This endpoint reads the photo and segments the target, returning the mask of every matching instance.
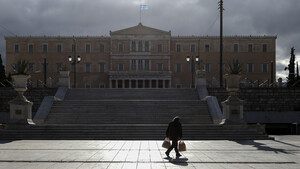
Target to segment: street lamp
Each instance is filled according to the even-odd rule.
[[[199,56],[196,56],[194,60],[194,58],[192,55],[190,59],[190,56],[187,56],[186,59],[187,62],[191,62],[191,66],[192,78],[192,84],[191,88],[194,88],[194,77],[195,67],[195,63],[198,63],[199,61]]]
[[[74,83],[73,85],[75,89],[76,87],[76,64],[77,64],[81,61],[81,57],[79,56],[78,55],[76,59],[76,42],[75,38],[73,39],[74,43],[74,50],[73,50],[74,52],[73,59],[72,56],[69,56],[68,59],[71,64],[72,66],[73,64],[74,70]]]

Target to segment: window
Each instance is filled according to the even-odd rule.
[[[180,44],[176,44],[176,52],[181,52],[181,45]]]
[[[48,70],[48,63],[46,63],[46,66],[43,62],[42,65],[42,69],[44,74],[46,72],[47,74]]]
[[[262,72],[264,72],[264,73],[268,72],[268,64],[267,63],[263,63],[262,66]]]
[[[150,69],[150,61],[151,60],[147,59],[145,61],[145,69],[143,70],[149,71]]]
[[[133,41],[132,40],[131,47],[132,52],[136,52],[136,43],[137,42]]]
[[[205,72],[209,73],[210,71],[211,73],[211,64],[207,63],[205,63],[204,66]]]
[[[103,53],[105,52],[105,45],[104,44],[100,44],[100,52]]]
[[[182,84],[176,84],[176,88],[182,88]]]
[[[162,63],[158,63],[157,66],[157,71],[163,71],[163,64]]]
[[[138,69],[139,71],[143,70],[143,61],[144,60],[140,59],[138,61]]]
[[[143,47],[142,41],[139,41],[138,44],[138,51],[141,52]]]
[[[130,70],[135,71],[149,71],[151,68],[151,63],[149,59],[132,59],[130,62]]]
[[[75,44],[72,44],[71,48],[72,52],[75,52],[76,51],[76,47]]]
[[[99,63],[99,72],[103,73],[104,71],[105,73],[105,63]]]
[[[163,51],[162,48],[162,44],[158,44],[157,49],[158,52],[162,52]]]
[[[61,44],[57,44],[57,52],[60,53],[62,52],[62,45]]]
[[[249,53],[253,52],[253,44],[248,44],[248,52],[251,52]]]
[[[150,48],[149,41],[145,41],[145,52],[149,52],[150,50]]]
[[[205,44],[205,52],[210,52],[210,45],[209,44]]]
[[[262,52],[267,52],[267,44],[263,44],[262,47]]]
[[[182,64],[177,63],[175,66],[175,72],[182,72]]]
[[[196,49],[194,48],[196,48],[195,44],[191,44],[190,47],[190,52],[194,53]]]
[[[43,44],[43,53],[47,53],[48,51],[48,44]]]
[[[17,72],[18,71],[18,67],[17,64],[13,64],[13,71]]]
[[[239,45],[238,44],[234,44],[234,52],[238,52],[239,50]]]
[[[34,49],[34,45],[33,44],[29,44],[28,47],[28,51],[29,53],[33,53]]]
[[[190,66],[190,70],[191,72],[195,72],[196,68],[196,63],[193,64],[193,66],[191,62]]]
[[[71,72],[74,72],[75,69],[74,64],[71,64]]]
[[[222,64],[222,71],[224,74],[226,66],[225,64]],[[220,64],[218,64],[218,72],[220,72]]]
[[[32,73],[34,72],[34,63],[29,63],[28,66],[28,71]]]
[[[99,84],[99,88],[105,88],[105,84],[101,83]]]
[[[124,64],[120,63],[118,65],[118,71],[124,71]]]
[[[131,60],[131,70],[136,70],[136,61],[138,60],[133,60],[135,59]]]
[[[91,72],[91,64],[90,63],[86,63],[85,68],[85,72],[89,72],[87,73]]]
[[[254,72],[254,64],[252,63],[248,63],[247,66],[247,72],[251,73]]]
[[[57,69],[56,70],[58,73],[60,71],[62,67],[62,63],[57,63],[56,66]]]
[[[124,50],[124,45],[123,44],[119,44],[118,46],[118,50],[119,52],[123,52]]]
[[[19,44],[15,44],[14,47],[14,51],[15,53],[19,53]]]
[[[86,44],[86,53],[90,53],[91,51],[91,45],[90,44]]]

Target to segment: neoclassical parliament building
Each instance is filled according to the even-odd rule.
[[[16,64],[19,60],[29,60],[28,68],[31,75],[31,81],[33,86],[38,86],[39,82],[44,80],[44,74],[46,74],[47,79],[51,78],[52,86],[54,87],[58,86],[59,71],[65,66],[71,71],[70,76],[72,86],[74,77],[74,65],[69,62],[69,55],[73,58],[80,56],[81,60],[76,66],[76,88],[190,88],[192,85],[192,72],[196,69],[204,69],[206,73],[207,84],[211,86],[219,83],[220,52],[219,36],[172,36],[171,31],[165,31],[145,26],[140,23],[137,26],[110,32],[110,36],[6,36],[6,72],[13,72],[12,65]],[[223,36],[223,68],[234,59],[238,59],[243,65],[243,78],[247,78],[252,82],[261,81],[259,82],[269,81],[276,76],[275,72],[276,54],[276,36]],[[198,56],[200,61],[194,62],[194,66],[186,60],[187,56],[194,59]]]

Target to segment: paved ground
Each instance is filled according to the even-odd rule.
[[[251,169],[256,168],[287,169],[291,168],[296,169],[300,169],[300,136],[276,136],[276,140],[250,141],[185,141],[188,150],[182,153],[182,157],[178,159],[174,158],[175,153],[171,151],[171,158],[167,159],[164,153],[165,149],[161,147],[162,141],[106,141],[92,140],[88,141],[72,140],[68,141],[64,140],[32,140],[10,141],[0,141],[0,168],[11,169],[17,168],[40,169],[48,168],[55,169],[64,168],[62,169],[74,168],[87,169],[91,168],[104,169],[136,169],[134,168],[143,169],[178,169],[184,168],[211,169],[221,169],[225,168],[234,169]]]

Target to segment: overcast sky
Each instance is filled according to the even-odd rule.
[[[142,12],[142,21],[143,25],[168,31],[171,30],[172,36],[183,35],[219,35],[219,21],[218,0],[0,0],[0,52],[5,62],[5,43],[4,36],[41,35],[63,35],[67,36],[78,35],[86,36],[101,35],[108,36],[110,30],[113,31],[137,25],[140,20],[140,4],[144,4],[148,5],[148,10]],[[296,60],[300,62],[300,0],[224,0],[224,35],[277,35],[276,56],[277,61],[276,65],[277,73],[277,78],[282,76],[285,81],[288,71],[283,71],[284,67],[288,65],[290,56],[290,47],[295,46]]]

